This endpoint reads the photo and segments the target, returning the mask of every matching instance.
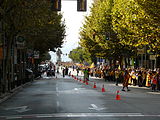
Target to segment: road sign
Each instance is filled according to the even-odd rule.
[[[39,59],[39,51],[34,51],[34,57],[35,59]]]
[[[136,49],[138,50],[137,54],[145,54],[145,50],[143,49]]]
[[[156,60],[156,55],[150,55],[150,60]]]

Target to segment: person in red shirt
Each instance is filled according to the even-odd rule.
[[[122,91],[125,91],[124,87],[125,88],[126,86],[128,92],[129,91],[131,90],[128,88],[128,84],[130,83],[128,83],[131,76],[130,75],[128,70],[126,70],[124,76],[123,86]]]
[[[155,75],[154,75],[151,80],[152,86],[152,91],[156,91],[157,80]]]

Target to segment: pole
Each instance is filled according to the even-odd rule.
[[[141,54],[141,67],[143,67],[143,54]]]
[[[145,44],[145,68],[147,68],[147,48]]]

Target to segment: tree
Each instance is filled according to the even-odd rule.
[[[69,55],[69,58],[72,59],[73,62],[83,63],[86,62],[90,64],[91,64],[92,60],[91,62],[91,57],[89,53],[84,50],[84,49],[80,47],[76,47],[78,48],[72,50]]]
[[[92,54],[97,55],[95,56],[100,57],[112,60],[114,57],[114,64],[116,60],[122,61],[122,57],[126,51],[126,50],[130,51],[127,57],[131,56],[133,52],[131,51],[134,49],[126,45],[120,43],[120,39],[117,37],[118,33],[118,32],[113,29],[112,20],[112,10],[114,5],[114,1],[112,0],[97,0],[93,5],[91,9],[91,14],[88,16],[87,16],[84,24],[81,30],[80,34],[81,36],[80,41],[80,45],[86,49]]]
[[[50,60],[51,59],[51,55],[47,52],[43,54],[40,59],[42,60],[40,61]]]
[[[112,12],[113,19],[112,20],[114,30],[117,31],[118,35],[118,39],[119,38],[121,43],[127,45],[138,47],[141,47],[145,45],[149,45],[153,50],[156,46],[156,49],[160,47],[156,45],[160,44],[159,43],[160,39],[159,32],[160,30],[158,26],[160,26],[158,19],[160,19],[160,17],[158,13],[160,5],[158,0],[115,0],[114,5]]]
[[[51,11],[50,7],[50,3],[46,0],[11,0],[1,0],[0,3],[0,10],[1,18],[0,20],[3,24],[3,36],[5,36],[4,42],[6,54],[4,60],[4,72],[3,70],[4,76],[4,80],[3,84],[6,84],[5,91],[10,91],[11,89],[11,83],[13,80],[13,68],[10,66],[13,65],[14,56],[12,54],[14,46],[15,48],[16,40],[17,36],[23,36],[23,39],[24,37],[26,43],[26,47],[27,47],[33,50],[39,50],[41,54],[42,54],[49,50],[49,49],[53,50],[58,47],[62,47],[61,46],[63,42],[63,38],[65,37],[65,27],[64,22],[61,21],[62,15],[54,11]],[[12,73],[12,77],[11,78],[10,73]]]

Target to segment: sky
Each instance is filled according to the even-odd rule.
[[[87,12],[77,12],[77,0],[62,0],[61,12],[63,15],[63,19],[65,20],[66,28],[66,35],[67,35],[65,39],[64,38],[64,43],[61,49],[62,53],[63,53],[62,56],[62,61],[66,62],[67,61],[71,61],[68,57],[67,55],[66,57],[66,53],[68,54],[71,50],[76,48],[77,47],[78,47],[79,36],[80,28],[81,27],[83,26],[85,16],[88,15],[89,15],[89,9],[91,5],[93,0],[87,0]],[[56,62],[56,57],[55,53],[51,52],[51,56],[52,56],[51,60],[54,62]]]

